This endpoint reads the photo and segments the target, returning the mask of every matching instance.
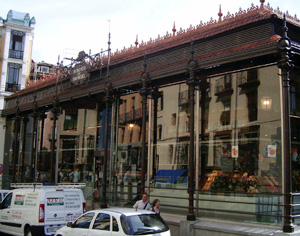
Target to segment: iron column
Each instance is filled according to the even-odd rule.
[[[194,221],[196,218],[194,210],[194,190],[195,186],[194,181],[194,165],[195,167],[194,158],[194,143],[195,145],[194,136],[194,116],[195,96],[196,74],[198,68],[198,64],[196,60],[194,60],[193,56],[194,52],[193,45],[193,40],[191,43],[191,58],[187,65],[188,77],[186,80],[186,84],[188,85],[188,100],[190,111],[190,117],[189,124],[190,132],[189,157],[189,163],[188,182],[189,204],[187,218],[188,221]]]
[[[146,171],[146,128],[147,116],[147,97],[149,93],[149,86],[150,78],[149,74],[146,70],[147,66],[146,61],[146,54],[144,57],[144,71],[141,76],[141,88],[139,92],[142,97],[142,144],[141,165],[141,182],[140,191],[141,195],[146,192],[145,191],[145,176],[147,172]]]
[[[18,133],[20,117],[19,100],[19,95],[18,95],[16,103],[17,103],[16,108],[16,114],[14,122],[14,139],[13,156],[13,182],[17,181],[16,180],[16,167],[18,155],[18,138],[19,134]],[[19,172],[18,174],[20,174]]]
[[[109,118],[109,111],[112,104],[113,98],[113,93],[111,81],[106,83],[105,91],[105,95],[104,99],[106,107],[105,114],[105,124],[104,143],[104,151],[103,170],[102,189],[102,195],[101,208],[107,208],[106,192],[107,174],[107,166],[108,160],[107,162],[108,156],[108,138]]]
[[[290,40],[287,35],[288,27],[287,29],[285,16],[284,14],[283,36],[278,43],[278,48],[280,52],[281,56],[280,60],[278,62],[278,66],[281,70],[282,88],[282,107],[283,111],[282,134],[283,158],[284,168],[283,176],[284,186],[284,215],[283,232],[290,233],[294,232],[294,227],[292,221],[292,194],[291,161],[291,145],[290,120],[289,87],[290,86],[289,81],[289,71],[292,67],[292,63],[289,57],[290,52],[291,48],[291,44]]]

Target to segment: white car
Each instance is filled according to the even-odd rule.
[[[168,226],[162,218],[158,215],[153,212],[145,210],[124,208],[109,208],[105,209],[97,210],[90,211],[84,214],[72,223],[72,222],[67,223],[67,225],[58,230],[55,234],[55,236],[72,236],[94,236],[98,235],[105,236],[111,236],[115,235],[122,236],[132,235],[165,236],[171,236],[170,231]]]

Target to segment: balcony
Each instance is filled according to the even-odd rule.
[[[141,109],[136,109],[129,112],[123,113],[124,114],[119,114],[119,123],[122,124],[136,121],[137,120],[142,118],[142,109],[140,108]]]
[[[241,89],[257,88],[260,84],[260,80],[256,79],[249,79],[246,77],[241,77],[239,78],[238,79],[238,87],[243,88]]]
[[[23,51],[21,51],[10,49],[9,52],[9,58],[19,59],[23,60]]]
[[[21,86],[19,85],[21,84],[11,83],[6,83],[6,87],[5,91],[12,92],[14,92],[19,91]]]
[[[258,78],[258,71],[255,67],[254,69],[250,69],[246,71],[244,71],[237,73],[238,75],[238,86],[243,89],[248,90],[256,89],[260,84],[260,80]]]
[[[231,86],[231,84],[227,84],[217,83],[215,89],[215,96],[226,95],[231,95],[233,94],[233,90]]]

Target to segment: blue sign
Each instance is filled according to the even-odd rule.
[[[187,171],[185,170],[159,170],[156,174],[156,182],[165,183],[174,183]]]

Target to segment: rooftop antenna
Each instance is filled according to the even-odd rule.
[[[110,47],[111,43],[110,39],[111,35],[110,30],[110,20],[108,20],[109,24],[109,28],[108,41],[108,57],[107,72],[107,80],[109,80],[109,72],[110,58],[110,53],[111,49]]]
[[[59,67],[60,59],[60,55],[58,55],[58,59],[56,71],[57,72],[56,75],[56,91],[55,89],[56,94],[55,94],[57,97],[57,89],[58,77]]]

